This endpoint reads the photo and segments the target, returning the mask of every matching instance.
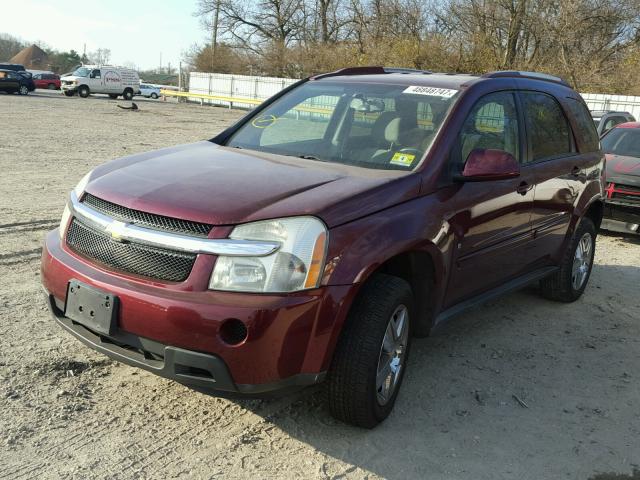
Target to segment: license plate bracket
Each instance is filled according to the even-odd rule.
[[[65,316],[86,327],[98,333],[109,335],[115,332],[117,325],[117,318],[119,306],[119,301],[118,297],[112,294],[96,289],[76,280],[71,280],[68,284],[66,301],[65,306]]]

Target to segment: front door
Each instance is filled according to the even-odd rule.
[[[445,308],[488,290],[527,271],[531,264],[530,246],[532,238],[531,217],[534,198],[535,178],[532,169],[522,164],[525,143],[521,117],[517,108],[516,98],[513,92],[506,91],[489,94],[479,100],[468,115],[451,156],[452,161],[461,165],[456,169],[461,170],[470,152],[475,149],[498,149],[512,154],[521,164],[521,175],[512,179],[461,183],[455,194],[456,212],[449,222],[456,237],[455,249]]]
[[[89,81],[89,87],[91,91],[101,92],[104,91],[104,80],[102,77],[102,73],[100,69],[93,69],[90,74]]]
[[[0,90],[10,92],[17,91],[19,87],[19,81],[16,74],[10,72],[0,71]]]

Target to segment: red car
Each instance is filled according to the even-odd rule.
[[[436,74],[430,72],[361,67],[310,77],[282,91],[211,140],[125,157],[100,166],[85,176],[71,193],[59,228],[47,235],[42,258],[42,279],[50,308],[60,326],[86,344],[108,356],[202,390],[250,396],[284,392],[325,381],[330,409],[339,420],[371,428],[391,413],[405,371],[412,336],[425,336],[446,320],[493,297],[538,281],[544,297],[572,303],[584,293],[592,267],[596,235],[603,214],[604,162],[594,125],[581,97],[558,77],[522,72],[497,72],[480,76]]]
[[[49,73],[38,73],[33,75],[33,79],[36,88],[41,89],[59,90],[61,85],[60,76],[55,74]]]
[[[640,233],[640,122],[628,122],[616,126],[608,131],[601,139],[602,150],[605,152],[607,161],[607,181],[604,218],[602,228],[613,231],[628,233]]]

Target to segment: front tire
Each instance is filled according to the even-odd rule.
[[[90,93],[89,87],[85,86],[87,85],[83,85],[78,88],[78,95],[83,98],[85,98],[89,97]]]
[[[75,92],[73,91],[65,91],[63,92],[66,97],[73,97],[75,94]]]
[[[133,98],[133,91],[130,89],[126,89],[123,93],[123,98],[128,101],[132,100]]]
[[[150,97],[153,99],[157,99],[158,97],[158,95],[154,92],[152,93],[151,93]]]
[[[376,274],[364,286],[354,303],[342,331],[327,378],[328,405],[333,416],[342,421],[359,427],[372,428],[385,419],[393,409],[406,367],[411,337],[411,322],[414,312],[413,294],[410,285],[401,278],[383,274]]]
[[[116,94],[109,94],[109,97],[112,99],[117,99],[118,97],[118,95]]]
[[[587,285],[592,270],[596,243],[596,231],[595,226],[591,219],[583,217],[570,240],[561,262],[559,270],[554,274],[540,281],[541,294],[547,299],[564,302],[572,302],[578,299],[583,293]]]

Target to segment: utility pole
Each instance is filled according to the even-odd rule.
[[[211,59],[211,70],[214,70],[216,50],[217,50],[218,25],[219,21],[220,0],[216,0],[216,4],[215,6],[213,19],[212,30],[212,37],[211,44],[212,48]]]
[[[159,67],[158,73],[161,73],[162,69],[162,52],[160,52]]]

